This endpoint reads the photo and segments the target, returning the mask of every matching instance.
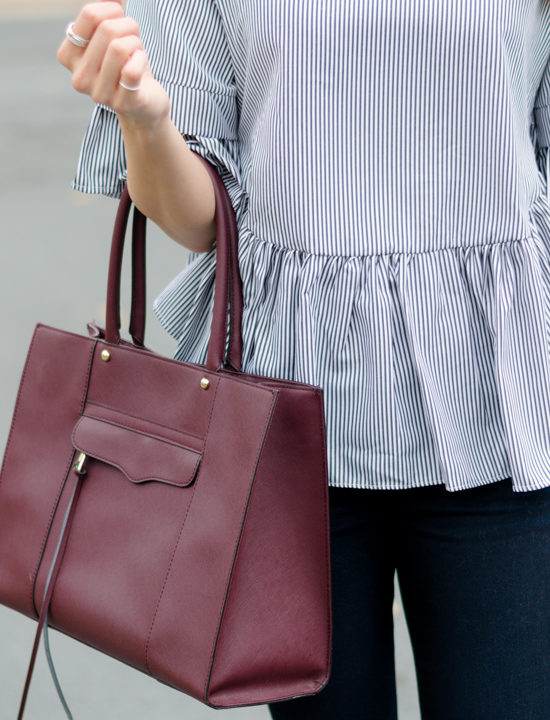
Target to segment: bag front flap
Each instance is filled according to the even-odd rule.
[[[72,433],[73,446],[77,450],[117,468],[132,482],[137,483],[155,481],[183,487],[191,484],[196,476],[201,457],[200,452],[145,432],[130,428],[108,420],[82,415],[77,422]]]

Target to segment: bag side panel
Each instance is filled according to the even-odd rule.
[[[328,504],[328,485],[325,453],[324,424],[321,393],[313,390],[281,389],[254,482],[216,648],[209,688],[209,702],[218,707],[263,703],[320,691],[327,681],[330,667],[331,630]]]
[[[72,428],[80,414],[84,403],[95,341],[89,338],[38,325],[35,330],[22,377],[0,477],[0,602],[30,617],[37,616],[33,600],[33,587],[50,528],[74,454],[71,438]]]

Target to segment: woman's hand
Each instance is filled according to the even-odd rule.
[[[57,51],[58,60],[71,71],[73,87],[80,92],[89,95],[95,102],[112,108],[117,114],[126,153],[128,191],[135,205],[177,242],[194,251],[203,252],[210,249],[216,233],[214,188],[203,164],[190,149],[169,116],[170,100],[164,88],[154,79],[141,41],[139,28],[135,20],[125,16],[120,1],[104,1],[85,4],[72,25],[72,33],[89,41],[83,49],[66,38]],[[130,87],[139,90],[129,90],[121,86],[120,82]]]
[[[72,84],[77,91],[89,95],[93,101],[110,107],[120,116],[137,125],[149,127],[155,126],[169,115],[170,102],[167,94],[161,85],[154,79],[141,41],[139,27],[136,21],[126,16],[119,1],[102,1],[85,4],[73,24],[73,33],[90,41],[85,48],[77,47],[66,38],[58,48],[57,59],[72,72]],[[121,81],[132,89],[139,86],[139,90],[128,90],[120,85]]]

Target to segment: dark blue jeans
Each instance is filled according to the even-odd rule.
[[[330,488],[331,549],[333,600],[333,639],[332,672],[326,687],[315,695],[269,704],[269,709],[274,720],[397,720],[392,607],[396,571],[412,644],[423,720],[550,720],[550,488],[523,493],[513,493],[509,479],[477,488],[451,493],[441,485],[396,491]]]

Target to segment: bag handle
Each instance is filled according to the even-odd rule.
[[[144,342],[146,311],[146,228],[145,215],[138,219],[135,215],[132,230],[132,286],[131,311],[129,331],[135,345],[143,346]]]
[[[225,364],[237,371],[241,370],[242,346],[242,313],[243,309],[242,286],[238,263],[238,232],[234,210],[226,187],[214,165],[197,153],[195,153],[211,177],[214,189],[216,212],[216,258],[214,304],[210,338],[206,366],[210,370],[221,370]],[[225,363],[228,330],[229,328],[229,342],[227,350],[227,359]]]
[[[242,321],[242,288],[238,265],[238,233],[234,211],[226,187],[214,166],[199,154],[194,153],[202,162],[212,180],[215,198],[216,240],[216,259],[214,304],[210,338],[206,363],[208,370],[218,371],[227,365],[240,372],[242,351],[241,325]],[[120,290],[123,250],[129,215],[132,203],[126,186],[120,199],[113,232],[108,273],[105,338],[109,343],[120,344]],[[142,346],[144,341],[146,281],[145,240],[146,217],[134,206],[132,234],[132,308],[130,324],[130,333],[136,345]],[[229,343],[226,361],[226,346],[229,322]]]
[[[109,342],[120,343],[120,287],[124,241],[131,207],[131,200],[125,186],[118,206],[112,238],[109,266],[107,298],[106,323],[106,337]],[[132,303],[131,308],[130,333],[135,345],[142,346],[144,342],[146,295],[145,264],[146,242],[146,218],[140,213],[134,212],[132,232]]]

